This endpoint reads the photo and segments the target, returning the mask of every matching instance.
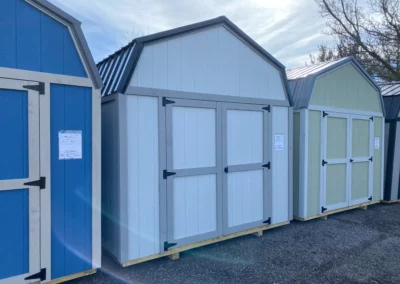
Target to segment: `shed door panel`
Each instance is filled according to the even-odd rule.
[[[268,112],[263,110],[262,106],[258,106],[235,104],[224,104],[223,109],[223,119],[225,120],[226,130],[224,134],[224,160],[226,177],[224,185],[224,200],[226,200],[224,207],[224,234],[228,234],[253,228],[263,226],[265,221],[270,217],[271,204],[271,197],[267,189],[268,173],[266,166],[268,162],[268,150],[267,145],[269,129],[268,126]]]
[[[340,114],[331,113],[323,118],[323,132],[322,137],[324,146],[323,149],[323,181],[321,202],[322,204],[321,213],[327,211],[345,207],[348,206],[348,193],[349,187],[348,183],[349,155],[348,139],[349,141],[348,124],[348,116]]]
[[[173,174],[167,178],[167,212],[168,242],[180,246],[212,238],[217,236],[218,206],[220,184],[217,166],[217,150],[219,142],[217,136],[220,125],[218,118],[217,103],[209,102],[172,99],[175,103],[167,105],[167,163],[168,173]]]
[[[33,84],[28,82],[0,79],[0,131],[1,135],[0,146],[0,190],[0,222],[2,229],[0,236],[0,283],[26,283],[25,278],[40,271],[40,206],[39,187],[25,185],[26,183],[39,180],[39,99],[38,92],[26,90],[23,86]]]
[[[372,140],[373,138],[373,122],[369,117],[361,116],[352,116],[351,131],[352,135],[351,142],[352,147],[351,156],[351,188],[350,205],[353,205],[372,200],[372,194],[373,158]]]

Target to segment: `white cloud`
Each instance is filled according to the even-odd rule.
[[[319,44],[330,39],[321,34],[324,27],[324,20],[319,17],[316,5],[313,0],[200,0],[192,1],[170,0],[67,0],[49,0],[82,21],[85,34],[96,61],[98,61],[112,53],[138,35],[153,33],[213,18],[224,14],[229,18],[240,28],[289,68],[304,64],[308,57],[308,52],[314,52]]]

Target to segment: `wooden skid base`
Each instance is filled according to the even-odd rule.
[[[389,201],[383,200],[380,202],[387,204],[389,204],[400,203],[400,200],[395,200],[391,201],[393,200]]]
[[[268,230],[290,224],[289,220],[288,222],[284,222],[268,226],[265,226],[240,232],[203,241],[196,243],[172,249],[166,252],[138,259],[122,263],[122,267],[126,267],[141,263],[159,258],[168,256],[172,256],[171,259],[173,259],[173,255],[177,254],[179,259],[179,253],[185,251],[204,246],[220,242],[234,238],[246,235],[256,234],[263,231]]]
[[[326,220],[327,218],[327,216],[337,213],[347,211],[358,208],[366,210],[367,206],[369,206],[375,204],[380,203],[380,201],[376,201],[374,202],[369,202],[363,203],[356,205],[338,209],[326,212],[322,214],[317,215],[306,218],[294,217],[295,220],[302,221],[307,221],[319,218],[322,219]]]
[[[98,271],[96,269],[92,269],[87,271],[75,274],[66,276],[56,279],[50,281],[45,283],[51,284],[55,284],[62,283],[76,279],[90,275],[94,274]]]

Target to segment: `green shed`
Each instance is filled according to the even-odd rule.
[[[380,202],[383,193],[384,145],[384,121],[385,112],[380,88],[357,61],[352,56],[337,61],[325,63],[288,70],[287,74],[292,92],[294,108],[294,218],[303,221],[339,212]]]

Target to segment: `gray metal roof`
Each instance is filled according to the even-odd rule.
[[[353,57],[348,57],[339,60],[313,65],[287,70],[287,76],[289,80],[289,84],[291,88],[291,94],[293,103],[295,109],[302,108],[308,108],[309,106],[313,90],[316,80],[319,76],[338,68],[346,64],[351,63],[355,66],[374,87],[379,91],[380,95],[381,104],[384,115],[385,115],[385,109],[382,96],[380,92],[380,88],[374,80],[370,76],[357,60]]]
[[[340,63],[340,62],[348,60],[348,58],[344,58],[344,59],[337,60],[335,61],[325,62],[318,64],[310,65],[302,67],[295,68],[293,69],[287,70],[287,74],[288,80],[296,80],[301,78],[305,78],[309,75],[314,74],[316,74],[330,67]]]
[[[30,0],[35,4],[42,9],[50,14],[54,15],[59,18],[71,27],[71,30],[77,42],[77,46],[81,53],[85,64],[90,74],[88,74],[92,80],[94,84],[95,88],[99,89],[103,87],[103,84],[97,68],[92,55],[89,48],[81,27],[81,22],[76,19],[59,8],[46,0]]]
[[[383,97],[384,96],[387,96],[400,95],[400,82],[391,82],[387,83],[381,83],[379,84],[381,88]]]
[[[292,105],[289,85],[286,76],[285,66],[281,63],[234,24],[225,16],[222,16],[217,18],[170,30],[146,36],[135,39],[129,44],[108,57],[97,64],[104,82],[105,86],[103,90],[103,95],[109,95],[116,92],[125,93],[142,51],[145,44],[152,42],[157,41],[203,29],[223,24],[230,28],[234,33],[279,69],[287,92],[290,105]],[[127,54],[129,55],[126,63],[120,58]]]

